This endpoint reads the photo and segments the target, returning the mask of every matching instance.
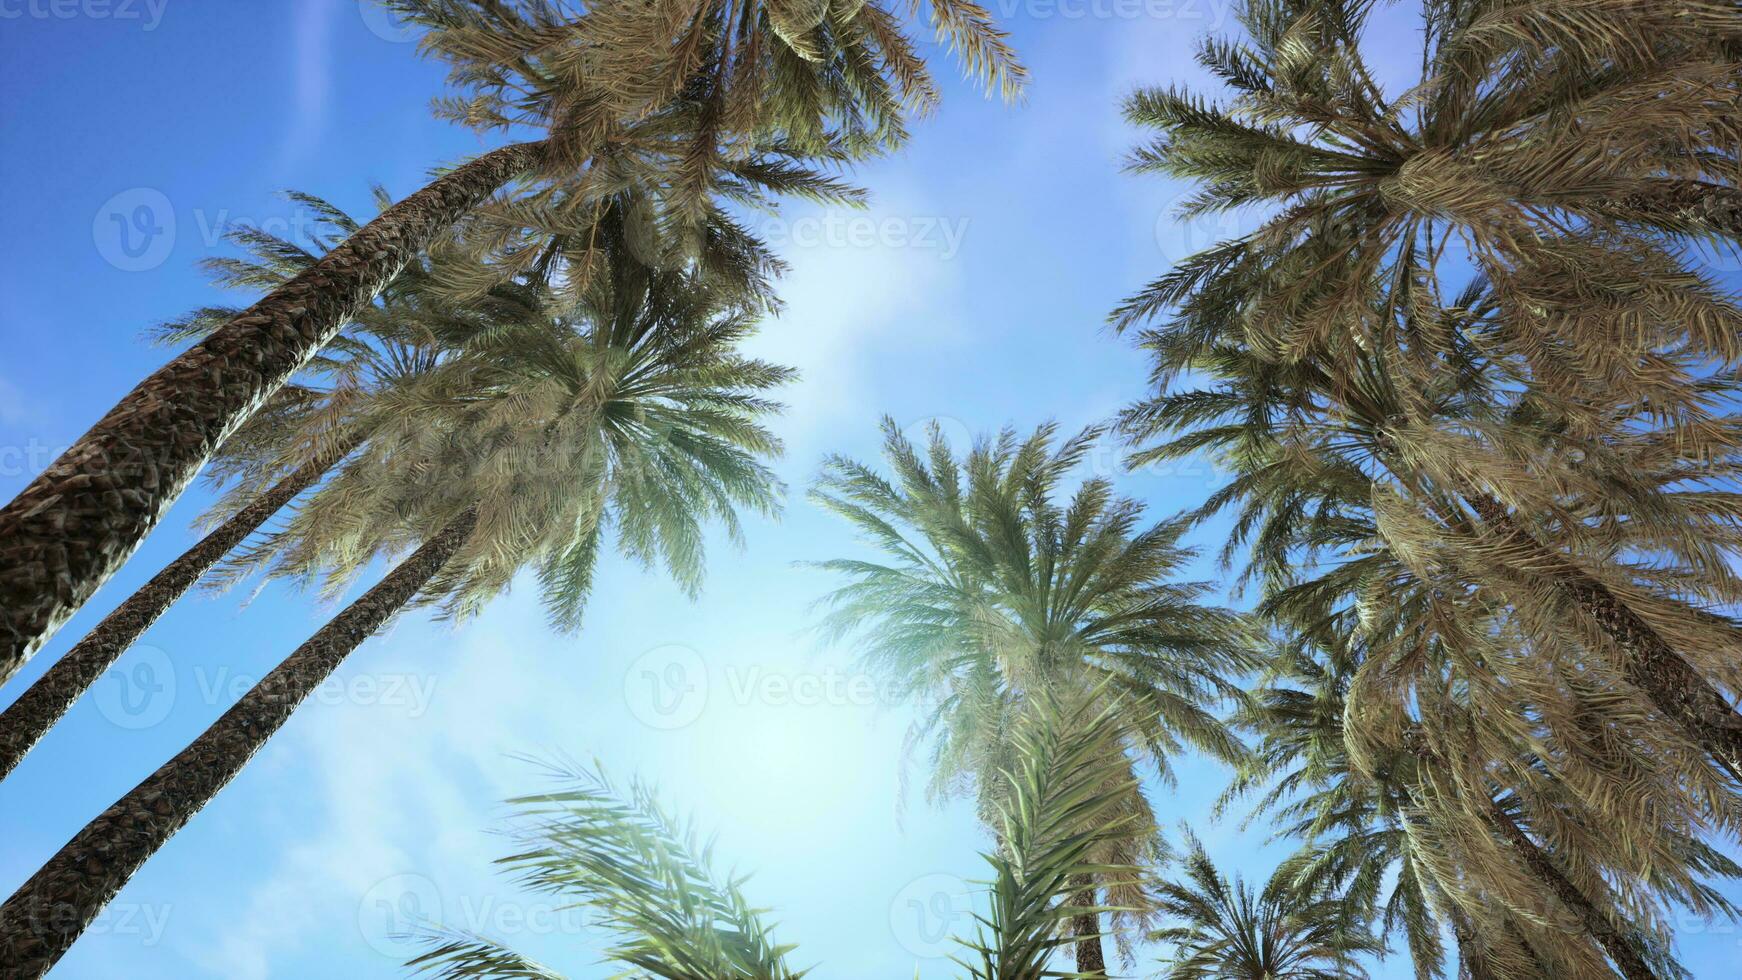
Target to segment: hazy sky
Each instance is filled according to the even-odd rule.
[[[543,785],[517,754],[596,757],[618,775],[641,774],[718,835],[722,859],[756,874],[746,887],[820,977],[950,976],[948,932],[967,926],[966,902],[985,841],[965,808],[898,802],[904,713],[855,683],[849,650],[820,649],[804,635],[810,603],[833,583],[793,563],[868,552],[802,496],[825,452],[874,457],[880,414],[914,429],[935,419],[953,436],[1053,419],[1069,430],[1103,420],[1144,390],[1144,363],[1101,324],[1118,299],[1176,259],[1238,228],[1233,221],[1182,227],[1167,216],[1178,187],[1120,173],[1120,156],[1134,140],[1116,105],[1137,84],[1203,80],[1189,58],[1196,37],[1227,25],[1230,0],[992,0],[1033,71],[1032,93],[1019,107],[984,101],[939,57],[947,104],[915,129],[911,149],[855,174],[875,195],[866,213],[791,207],[759,225],[794,267],[780,289],[788,309],[755,340],[756,353],[802,370],[778,429],[789,449],[779,471],[793,493],[782,521],[751,521],[745,553],[716,540],[704,597],[692,604],[670,582],[617,559],[605,565],[584,633],[559,637],[544,626],[534,589],[524,586],[459,631],[414,615],[360,650],[224,792],[144,868],[64,960],[55,977],[393,977],[409,948],[392,938],[420,915],[502,938],[579,978],[607,975],[583,921],[491,874],[502,798]],[[309,190],[366,215],[374,181],[403,197],[428,170],[488,145],[427,115],[442,78],[395,23],[351,0],[0,0],[0,209],[8,231],[0,240],[0,495],[8,497],[167,354],[142,340],[147,326],[216,300],[196,264],[226,251],[216,235],[237,221],[295,235],[308,219],[275,191]],[[185,601],[161,621],[0,789],[0,887],[9,893],[90,818],[174,753],[337,609],[280,584]],[[1224,865],[1261,877],[1286,849],[1206,814],[1226,775],[1217,765],[1185,758],[1178,788],[1155,787],[1154,804],[1168,825],[1189,820]],[[116,603],[188,544],[205,492],[184,498],[137,556],[3,693],[7,702]],[[1091,463],[1162,516],[1199,502],[1221,479],[1207,464],[1123,474],[1111,447]],[[1684,959],[1702,978],[1734,975],[1742,948],[1734,931],[1689,921],[1680,931]],[[1408,4],[1382,15],[1371,45],[1389,80],[1405,80],[1420,55]],[[1196,539],[1213,552],[1221,528],[1210,526]],[[1407,976],[1401,955],[1380,976]]]

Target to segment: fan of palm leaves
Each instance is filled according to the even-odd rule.
[[[1439,926],[1449,926],[1465,966],[1477,977],[1609,975],[1606,959],[1625,956],[1624,976],[1685,976],[1669,951],[1670,906],[1681,905],[1703,916],[1736,914],[1730,903],[1703,878],[1732,877],[1741,869],[1700,836],[1671,826],[1655,830],[1665,849],[1650,868],[1603,868],[1604,861],[1627,865],[1640,828],[1605,824],[1546,773],[1549,764],[1523,739],[1509,746],[1517,765],[1509,769],[1492,765],[1492,749],[1429,733],[1463,731],[1485,725],[1463,714],[1456,691],[1429,692],[1418,723],[1398,706],[1385,721],[1357,704],[1360,667],[1373,649],[1351,638],[1349,618],[1342,617],[1307,626],[1278,652],[1274,681],[1259,694],[1259,708],[1242,719],[1263,736],[1255,764],[1235,782],[1221,806],[1262,788],[1250,819],[1269,812],[1281,832],[1303,846],[1277,873],[1304,894],[1335,893],[1376,917],[1385,935],[1402,932],[1420,977],[1437,976],[1444,953]],[[1376,728],[1397,726],[1396,737],[1375,738]]]
[[[1253,0],[1240,6],[1241,38],[1205,40],[1198,60],[1232,90],[1227,101],[1175,89],[1145,89],[1127,101],[1127,117],[1162,134],[1134,155],[1132,168],[1192,181],[1198,188],[1179,208],[1182,220],[1236,208],[1261,209],[1267,217],[1257,230],[1193,255],[1133,297],[1113,315],[1122,327],[1174,310],[1177,323],[1203,338],[1237,330],[1269,358],[1317,357],[1335,337],[1436,350],[1434,333],[1374,334],[1368,316],[1377,288],[1384,302],[1404,303],[1415,293],[1454,293],[1473,272],[1487,279],[1506,328],[1488,341],[1532,367],[1534,384],[1569,392],[1638,391],[1655,351],[1690,351],[1732,362],[1741,352],[1742,311],[1686,250],[1690,242],[1742,243],[1736,120],[1742,117],[1742,15],[1732,3],[1631,0],[1428,0],[1421,78],[1407,93],[1385,93],[1363,53],[1362,37],[1372,0]]]
[[[479,131],[537,131],[545,134],[539,180],[475,211],[455,237],[479,262],[447,266],[448,283],[458,297],[474,295],[497,281],[538,269],[587,270],[592,244],[586,231],[598,202],[631,185],[647,192],[636,220],[661,227],[662,259],[685,262],[706,247],[718,254],[747,232],[724,206],[768,207],[768,192],[855,205],[860,194],[814,166],[833,166],[903,144],[909,115],[929,112],[939,92],[908,28],[906,5],[818,0],[657,0],[651,3],[580,4],[556,0],[384,0],[404,20],[423,28],[422,50],[449,64],[452,95],[437,101],[437,113]],[[971,0],[937,0],[926,7],[937,36],[956,52],[968,74],[1011,98],[1020,92],[1026,75],[989,12]]]
[[[672,815],[647,784],[637,781],[619,787],[599,767],[551,766],[557,789],[512,800],[514,853],[497,862],[523,887],[585,909],[611,940],[604,955],[631,975],[686,980],[794,980],[808,973],[787,965],[795,946],[775,941],[764,910],[744,897],[745,876],[718,872],[713,843],[703,841],[693,825]],[[993,874],[977,937],[965,943],[959,962],[975,980],[1025,980],[1082,975],[1052,966],[1060,948],[1076,940],[1059,934],[1061,923],[1081,913],[1076,882],[1089,873],[1108,883],[1138,879],[1139,868],[1099,863],[1092,857],[1102,844],[1122,833],[1125,775],[1116,751],[1126,725],[1097,698],[1065,702],[1047,696],[1030,704],[1014,732],[1013,767],[1000,773],[1010,805],[1001,817],[1001,849],[985,856]],[[496,940],[431,924],[419,935],[427,950],[406,964],[417,974],[440,978],[560,978],[562,974],[529,960]]]
[[[820,630],[827,639],[856,638],[865,665],[920,705],[909,749],[930,743],[930,797],[972,794],[987,825],[997,829],[1004,782],[994,775],[1011,764],[1008,732],[1027,701],[1045,692],[1102,690],[1125,709],[1132,722],[1121,753],[1132,773],[1145,766],[1170,781],[1171,759],[1188,745],[1224,761],[1238,761],[1244,749],[1216,717],[1215,708],[1243,696],[1233,679],[1257,664],[1242,617],[1202,602],[1209,584],[1174,580],[1193,553],[1178,542],[1185,525],[1165,520],[1145,527],[1140,503],[1116,495],[1107,479],[1090,476],[1065,499],[1064,488],[1095,443],[1097,428],[1059,441],[1051,424],[1022,439],[1011,429],[976,444],[960,459],[934,426],[926,446],[918,448],[885,419],[883,456],[894,480],[857,461],[831,456],[811,498],[844,518],[885,553],[885,562],[841,558],[816,565],[851,580],[825,598]],[[1159,861],[1162,851],[1154,813],[1131,778],[1124,843],[1099,856],[1108,863],[1142,865]],[[1135,929],[1146,921],[1147,897],[1138,886],[1108,892],[1120,920]],[[1084,952],[1083,968],[1096,965],[1099,943]],[[1100,933],[1085,912],[1081,933]]]
[[[379,555],[404,549],[463,511],[478,509],[478,530],[427,590],[463,616],[506,588],[520,567],[535,565],[557,625],[577,626],[604,539],[613,533],[622,552],[645,564],[661,564],[693,593],[701,580],[703,523],[718,520],[734,540],[741,540],[739,507],[772,514],[778,505],[779,483],[761,461],[781,448],[759,421],[780,408],[763,394],[788,382],[791,370],[738,355],[737,347],[755,328],[755,315],[725,303],[691,272],[623,273],[610,277],[616,288],[589,308],[571,309],[541,290],[501,299],[464,352],[414,380],[382,393],[371,406],[371,438],[275,534],[229,563],[233,576],[255,567],[340,589]]]
[[[1333,894],[1315,894],[1299,890],[1285,868],[1279,868],[1260,891],[1236,877],[1231,883],[1216,867],[1198,839],[1187,830],[1187,848],[1180,865],[1183,877],[1166,881],[1159,889],[1159,910],[1179,923],[1153,933],[1150,939],[1176,948],[1162,975],[1169,980],[1365,980],[1369,976],[1354,957],[1383,954],[1387,948],[1366,927],[1359,906]]]

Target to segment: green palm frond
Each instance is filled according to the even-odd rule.
[[[1122,762],[1120,746],[1127,735],[1119,708],[1092,697],[1062,701],[1047,695],[1032,703],[1012,732],[1012,766],[999,774],[1005,785],[998,824],[999,850],[986,856],[992,870],[989,910],[976,917],[980,930],[967,945],[968,956],[956,958],[970,977],[997,980],[1084,976],[1057,968],[1056,959],[1083,937],[1071,934],[1069,923],[1086,912],[1109,913],[1132,910],[1094,903],[1094,887],[1083,896],[1085,879],[1116,895],[1124,886],[1140,888],[1144,873],[1134,865],[1105,863],[1097,856],[1119,846],[1132,818],[1123,801],[1137,786]]]
[[[716,869],[712,844],[663,806],[651,788],[638,781],[619,787],[600,769],[553,764],[550,775],[559,785],[549,792],[512,799],[514,853],[497,861],[521,886],[590,912],[589,921],[612,938],[603,955],[626,968],[625,976],[691,980],[707,977],[732,977],[747,980],[797,980],[805,974],[785,965],[793,946],[778,943],[764,919],[766,911],[749,903],[741,889],[745,878]],[[422,937],[432,949],[408,962],[408,967],[440,977],[550,977],[557,976],[488,940],[436,929]]]
[[[1372,934],[1363,918],[1363,905],[1332,894],[1300,887],[1290,866],[1281,865],[1259,892],[1237,877],[1231,883],[1214,865],[1199,840],[1187,831],[1187,849],[1181,862],[1182,878],[1166,881],[1159,889],[1160,911],[1177,923],[1150,935],[1151,940],[1176,949],[1163,974],[1169,980],[1363,980],[1369,975],[1354,957],[1386,953],[1386,945]]]
[[[918,446],[885,420],[883,459],[887,473],[841,456],[828,459],[811,499],[844,519],[882,552],[882,560],[836,560],[819,565],[848,581],[820,601],[819,633],[827,639],[853,639],[865,666],[920,706],[907,745],[930,755],[929,798],[972,793],[983,821],[996,829],[1008,784],[999,774],[1012,765],[1009,732],[1033,698],[1094,690],[1124,706],[1132,719],[1119,753],[1130,773],[1149,770],[1164,781],[1172,778],[1171,758],[1190,747],[1229,763],[1244,758],[1245,748],[1216,714],[1245,695],[1233,680],[1259,665],[1250,629],[1242,615],[1204,603],[1210,585],[1175,579],[1193,553],[1179,542],[1186,525],[1176,521],[1145,523],[1140,504],[1117,495],[1105,479],[1089,478],[1065,492],[1096,443],[1098,428],[1064,438],[1049,424],[1024,437],[1011,429],[981,439],[959,456],[936,429]],[[1148,865],[1162,855],[1158,825],[1147,800],[1132,784],[1124,805],[1128,836],[1099,855],[1106,863]],[[1118,886],[1107,894],[1121,924],[1137,928],[1147,921],[1148,898],[1139,887]]]

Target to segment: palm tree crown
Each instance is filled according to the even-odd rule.
[[[1352,959],[1358,954],[1381,954],[1385,947],[1365,928],[1356,907],[1338,897],[1299,892],[1283,867],[1257,892],[1238,877],[1231,882],[1217,869],[1198,839],[1188,834],[1188,848],[1182,860],[1183,878],[1169,880],[1159,888],[1159,910],[1180,923],[1153,933],[1151,939],[1177,948],[1163,975],[1168,980],[1366,980],[1368,972]]]
[[[931,796],[973,791],[989,827],[1001,806],[993,774],[1006,766],[1011,716],[1041,691],[1100,691],[1133,719],[1125,750],[1133,767],[1143,763],[1170,780],[1172,756],[1188,744],[1226,762],[1240,759],[1244,749],[1214,715],[1214,706],[1241,697],[1231,679],[1255,665],[1241,616],[1200,602],[1210,586],[1174,580],[1192,552],[1178,544],[1184,525],[1166,521],[1143,526],[1141,504],[1114,494],[1108,480],[1091,476],[1063,504],[1056,499],[1099,435],[1094,428],[1055,443],[1056,428],[1047,424],[1021,440],[1012,429],[979,443],[959,460],[935,427],[923,452],[885,420],[883,454],[894,481],[851,459],[830,457],[812,499],[846,519],[886,554],[886,563],[843,558],[818,565],[852,580],[827,596],[823,633],[858,638],[865,662],[922,705],[911,742],[932,741]],[[1160,855],[1155,818],[1134,780],[1127,807],[1133,821],[1119,861],[1143,865]],[[1109,903],[1139,918],[1147,903],[1140,889],[1130,888],[1109,895]]]
[[[1162,134],[1133,157],[1133,169],[1192,180],[1199,188],[1180,208],[1182,219],[1242,207],[1263,208],[1269,216],[1257,230],[1192,256],[1127,302],[1113,317],[1123,327],[1179,305],[1179,319],[1208,331],[1231,319],[1258,349],[1274,356],[1305,357],[1337,335],[1437,350],[1442,339],[1431,333],[1373,334],[1368,314],[1376,286],[1394,303],[1478,273],[1489,282],[1507,328],[1490,343],[1536,366],[1536,383],[1593,393],[1650,379],[1637,358],[1652,351],[1690,349],[1733,362],[1742,312],[1685,252],[1690,239],[1742,243],[1738,159],[1733,155],[1742,78],[1742,16],[1732,3],[1663,3],[1624,0],[1427,0],[1422,77],[1412,90],[1392,96],[1382,91],[1362,52],[1361,37],[1373,0],[1256,0],[1240,8],[1244,38],[1205,40],[1198,59],[1234,92],[1226,103],[1174,89],[1144,89],[1127,102],[1127,117]]]

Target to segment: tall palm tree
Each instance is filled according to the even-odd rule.
[[[379,400],[382,393],[422,375],[523,312],[524,297],[561,279],[565,294],[589,289],[595,277],[547,259],[518,283],[492,283],[486,291],[456,303],[450,283],[472,276],[471,262],[446,252],[440,260],[423,259],[406,266],[378,299],[221,446],[207,476],[216,486],[233,485],[206,520],[213,530],[119,605],[0,714],[0,779],[9,773],[76,701],[159,617],[268,520],[321,479],[361,445],[381,412],[395,407]],[[235,228],[227,236],[249,253],[247,258],[218,258],[207,263],[222,286],[271,289],[317,263],[322,252],[356,231],[361,225],[331,203],[303,193],[292,196],[320,219],[312,249],[253,228]],[[695,266],[712,293],[749,311],[774,304],[769,277],[783,268],[758,240],[709,215]],[[647,212],[650,194],[628,186],[595,203],[582,230],[595,274],[607,252],[657,260],[657,233],[635,228],[636,217]],[[209,307],[159,328],[163,340],[178,342],[206,336],[237,314],[232,307]],[[812,180],[796,167],[776,180]],[[749,179],[745,189],[770,193],[776,188]],[[378,187],[375,201],[384,210],[392,201]]]
[[[1195,516],[1230,508],[1238,515],[1227,557],[1250,545],[1249,575],[1263,576],[1269,603],[1284,612],[1358,607],[1360,631],[1395,610],[1416,609],[1423,618],[1387,670],[1396,679],[1427,670],[1414,638],[1431,633],[1428,651],[1449,651],[1451,669],[1514,730],[1533,727],[1560,748],[1559,773],[1595,801],[1643,798],[1692,822],[1735,829],[1739,721],[1723,692],[1735,686],[1736,629],[1719,611],[1739,594],[1726,558],[1737,545],[1726,483],[1737,462],[1729,435],[1740,421],[1729,411],[1709,412],[1694,425],[1664,425],[1648,404],[1615,403],[1577,423],[1526,388],[1491,386],[1475,358],[1453,361],[1417,385],[1396,384],[1397,358],[1349,355],[1362,369],[1357,383],[1335,385],[1316,362],[1275,363],[1232,341],[1189,353],[1168,330],[1150,335],[1164,391],[1128,410],[1123,420],[1144,461],[1206,451],[1218,454],[1235,475]],[[1596,588],[1621,596],[1687,653],[1653,663],[1614,639],[1580,600]],[[1621,743],[1593,744],[1580,713],[1593,690],[1611,703],[1631,747],[1657,763],[1639,771],[1604,754]],[[1470,486],[1491,487],[1513,505],[1509,520],[1498,527],[1466,497]],[[1690,401],[1733,386],[1714,381],[1692,391]],[[1168,380],[1189,370],[1198,383],[1173,390]],[[1626,827],[1628,814],[1614,810],[1615,825]]]
[[[884,3],[805,4],[792,0],[571,4],[564,0],[390,0],[396,10],[427,29],[422,46],[451,64],[458,94],[444,103],[448,115],[480,131],[537,132],[541,138],[501,146],[447,172],[387,211],[303,271],[147,378],[0,512],[0,683],[6,679],[124,562],[229,433],[336,335],[404,266],[459,220],[513,180],[531,180],[530,204],[547,212],[564,202],[585,209],[594,193],[637,171],[671,190],[680,224],[694,230],[718,191],[733,192],[746,179],[778,177],[795,159],[849,157],[900,144],[905,113],[929,108],[937,94],[900,16]],[[970,0],[938,0],[931,8],[937,35],[955,49],[973,75],[1014,95],[1024,74],[987,12]],[[586,245],[559,234],[543,245],[508,250],[521,257]],[[502,234],[525,247],[511,227]]]
[[[0,714],[0,778],[6,777],[67,710],[130,646],[228,554],[356,448],[362,440],[355,408],[371,386],[426,365],[430,356],[405,332],[398,316],[371,317],[372,307],[316,356],[220,446],[205,476],[215,488],[234,483],[227,499],[206,516],[209,532],[121,603]],[[313,249],[253,227],[228,229],[225,238],[245,251],[248,257],[221,257],[205,262],[219,285],[246,288],[276,286],[318,262],[319,254],[360,229],[358,222],[328,202],[308,194],[292,193],[290,198],[314,213]],[[207,307],[157,329],[163,342],[178,342],[203,336],[240,312],[232,307]],[[413,266],[399,275],[407,281],[420,271]],[[377,201],[384,207],[391,203],[378,188]]]
[[[1469,722],[1433,716],[1432,698],[1420,722],[1397,709],[1389,713],[1399,733],[1389,741],[1376,735],[1378,710],[1362,704],[1360,670],[1375,650],[1349,639],[1350,615],[1327,618],[1291,641],[1276,661],[1276,681],[1260,693],[1258,710],[1242,719],[1263,734],[1256,765],[1231,787],[1229,799],[1264,786],[1255,814],[1273,810],[1284,834],[1302,840],[1303,850],[1283,866],[1300,888],[1343,890],[1350,901],[1383,914],[1384,927],[1403,931],[1420,977],[1437,975],[1442,955],[1438,923],[1447,923],[1458,941],[1460,958],[1473,977],[1576,976],[1685,977],[1669,952],[1667,907],[1683,905],[1701,915],[1734,914],[1732,906],[1702,878],[1734,876],[1738,868],[1700,838],[1670,825],[1659,832],[1671,843],[1649,868],[1630,867],[1629,847],[1616,842],[1637,832],[1600,822],[1582,802],[1543,779],[1533,783],[1488,762],[1488,749],[1436,737],[1435,730],[1468,728]],[[1511,746],[1527,767],[1544,765],[1529,745]]]
[[[1200,191],[1181,208],[1186,218],[1248,204],[1275,209],[1259,230],[1191,256],[1113,314],[1122,327],[1172,311],[1150,342],[1177,366],[1219,344],[1242,345],[1267,362],[1308,364],[1329,407],[1369,382],[1375,362],[1409,399],[1441,369],[1482,371],[1495,389],[1526,387],[1569,427],[1600,430],[1566,452],[1583,454],[1642,413],[1657,422],[1659,450],[1678,441],[1723,443],[1728,422],[1712,422],[1712,362],[1734,363],[1742,315],[1735,298],[1692,266],[1683,246],[1696,237],[1738,240],[1729,205],[1692,207],[1694,197],[1736,200],[1736,160],[1709,148],[1733,145],[1742,16],[1732,4],[1660,5],[1621,0],[1586,0],[1574,6],[1531,0],[1429,2],[1422,83],[1406,96],[1388,100],[1363,61],[1360,37],[1370,2],[1263,0],[1243,9],[1244,39],[1205,42],[1199,58],[1235,90],[1226,105],[1178,91],[1148,90],[1132,98],[1127,114],[1163,135],[1136,155],[1134,167],[1196,181]],[[1566,559],[1573,521],[1542,527],[1546,512],[1520,508],[1496,473],[1464,470],[1440,485],[1488,536],[1497,568],[1525,572],[1540,613],[1573,618],[1626,659],[1630,682],[1734,770],[1742,771],[1742,723],[1714,682],[1732,679],[1700,669],[1709,644],[1731,650],[1737,638],[1720,622],[1666,606],[1628,580],[1634,567]],[[1485,314],[1466,330],[1451,317],[1418,315],[1475,273]],[[1705,544],[1699,589],[1731,577]],[[1575,433],[1562,432],[1517,449],[1553,453]],[[1692,543],[1691,525],[1665,531]]]
[[[787,965],[794,945],[779,943],[740,889],[743,879],[719,873],[694,826],[670,813],[645,783],[616,787],[602,770],[557,766],[555,791],[513,799],[515,853],[499,862],[525,887],[594,913],[590,920],[612,937],[604,956],[644,976],[682,980],[728,977],[750,980],[787,980],[807,974]],[[975,937],[957,937],[965,955],[957,960],[971,980],[1028,980],[1069,975],[1050,969],[1054,953],[1069,940],[1058,936],[1060,920],[1070,916],[1078,869],[1095,865],[1112,877],[1136,876],[1138,869],[1099,867],[1091,856],[1106,838],[1117,833],[1123,807],[1117,745],[1123,736],[1123,721],[1087,700],[1049,701],[1031,704],[1013,729],[1013,765],[998,774],[1015,804],[1000,819],[1002,849],[985,856],[992,869],[985,916]],[[464,978],[562,978],[562,974],[491,938],[430,924],[422,932],[428,951],[407,963],[414,973],[449,980]]]
[[[0,907],[0,960],[24,977],[44,973],[134,872],[226,785],[305,698],[384,622],[412,603],[442,601],[453,615],[468,615],[506,587],[518,569],[535,566],[556,624],[577,626],[608,529],[629,556],[663,564],[692,591],[702,576],[701,524],[717,519],[737,536],[740,508],[772,512],[778,505],[778,483],[761,460],[781,449],[761,421],[780,407],[765,395],[790,379],[790,370],[741,356],[736,348],[754,328],[754,315],[721,303],[692,272],[648,270],[626,256],[598,286],[592,306],[571,311],[551,302],[531,302],[519,321],[504,319],[494,337],[377,399],[386,406],[366,441],[253,555],[281,574],[323,578],[335,588],[356,577],[379,555],[412,554],[296,650],[190,745],[86,826]]]
[[[1572,385],[1611,380],[1635,351],[1687,343],[1730,361],[1742,354],[1735,337],[1742,313],[1681,246],[1700,239],[1742,244],[1742,165],[1733,153],[1737,107],[1742,101],[1742,11],[1719,1],[1664,4],[1617,0],[1425,0],[1421,73],[1407,93],[1385,93],[1364,55],[1363,34],[1374,0],[1255,0],[1239,7],[1240,37],[1205,39],[1197,59],[1229,89],[1225,100],[1170,87],[1139,90],[1126,104],[1127,118],[1160,134],[1132,157],[1132,169],[1184,179],[1197,187],[1179,208],[1186,220],[1243,207],[1267,214],[1259,229],[1196,254],[1134,296],[1113,317],[1127,326],[1183,300],[1232,315],[1270,352],[1300,356],[1365,313],[1375,283],[1391,285],[1399,302],[1420,270],[1456,277],[1472,269],[1490,280],[1513,334],[1499,339],[1519,353],[1566,359],[1587,373],[1558,379]]]
[[[1439,848],[1462,856],[1436,859],[1441,874],[1456,877],[1484,867],[1516,889],[1552,895],[1630,976],[1655,975],[1633,940],[1593,898],[1607,866],[1622,883],[1651,881],[1647,894],[1627,896],[1623,907],[1648,907],[1659,898],[1704,906],[1709,901],[1698,877],[1716,868],[1690,842],[1709,829],[1734,832],[1738,810],[1727,757],[1640,691],[1631,661],[1606,650],[1601,632],[1582,629],[1554,602],[1556,579],[1570,562],[1485,544],[1480,523],[1458,494],[1439,490],[1484,470],[1554,538],[1571,538],[1573,560],[1614,560],[1580,542],[1580,531],[1609,538],[1611,552],[1647,556],[1603,577],[1638,593],[1667,621],[1714,631],[1717,650],[1730,629],[1687,596],[1708,574],[1700,548],[1724,546],[1731,533],[1699,482],[1722,479],[1729,465],[1720,449],[1710,461],[1654,428],[1648,414],[1624,405],[1598,438],[1569,438],[1538,400],[1481,386],[1482,373],[1452,366],[1407,397],[1388,382],[1387,361],[1372,364],[1357,385],[1330,385],[1311,361],[1277,364],[1229,342],[1192,360],[1211,383],[1159,396],[1126,418],[1151,438],[1175,429],[1178,437],[1145,450],[1148,458],[1214,448],[1235,468],[1235,481],[1204,508],[1238,507],[1234,549],[1252,543],[1252,568],[1266,578],[1264,612],[1368,644],[1351,702],[1360,757],[1397,756],[1426,775],[1395,808],[1398,813],[1444,808],[1431,831]],[[1395,705],[1414,705],[1422,734],[1443,738],[1425,767],[1417,757],[1431,742],[1370,737],[1391,724]],[[1424,862],[1420,828],[1401,851]],[[1471,791],[1492,780],[1505,790]],[[1721,574],[1707,592],[1727,589]]]
[[[1256,664],[1240,615],[1202,603],[1208,584],[1173,580],[1193,552],[1178,544],[1184,525],[1166,521],[1143,526],[1141,504],[1115,495],[1108,480],[1092,476],[1062,503],[1062,485],[1094,444],[1095,428],[1054,444],[1056,428],[1046,424],[1021,441],[1012,429],[977,444],[960,460],[935,427],[923,452],[885,419],[883,456],[894,480],[850,459],[831,457],[812,496],[822,506],[842,516],[886,554],[886,563],[844,558],[818,565],[852,580],[826,597],[825,635],[858,637],[867,667],[884,675],[922,706],[912,742],[933,741],[933,794],[974,791],[982,819],[995,828],[1002,783],[992,775],[1008,766],[1010,718],[1043,692],[1098,690],[1117,700],[1133,723],[1122,754],[1131,774],[1148,765],[1163,780],[1171,779],[1170,758],[1187,744],[1223,761],[1239,760],[1244,749],[1212,712],[1216,705],[1241,698],[1233,679]],[[1159,837],[1153,812],[1133,776],[1127,805],[1130,832],[1106,858],[1111,864],[1147,865],[1160,857]],[[1080,974],[1105,973],[1093,880],[1079,889],[1077,964]],[[1142,921],[1148,902],[1140,887],[1109,887],[1106,900],[1123,920]]]
[[[1334,894],[1302,894],[1285,867],[1278,868],[1261,891],[1256,891],[1237,876],[1231,883],[1216,867],[1198,839],[1188,833],[1188,848],[1181,862],[1183,878],[1170,879],[1160,887],[1159,909],[1179,923],[1151,934],[1152,940],[1176,947],[1162,975],[1168,980],[1367,980],[1368,973],[1352,958],[1385,953],[1387,947],[1369,931],[1359,908]]]

